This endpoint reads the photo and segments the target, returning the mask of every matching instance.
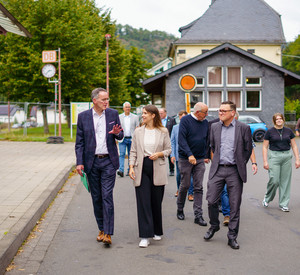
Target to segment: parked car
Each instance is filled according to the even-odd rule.
[[[265,134],[268,129],[266,125],[258,116],[250,115],[240,115],[238,120],[245,123],[249,125],[251,130],[252,136],[255,142],[262,142]]]

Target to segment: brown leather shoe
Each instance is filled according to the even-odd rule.
[[[194,196],[190,194],[189,196],[188,194],[188,199],[189,201],[193,201],[194,200]]]
[[[175,192],[175,197],[179,197],[178,196],[179,191],[177,190],[176,194]]]
[[[105,234],[103,239],[103,243],[109,245],[112,243],[111,238],[112,237],[108,234]]]
[[[97,236],[97,240],[98,242],[102,242],[104,237],[104,231],[99,231],[99,235]]]
[[[230,219],[230,217],[229,216],[225,216],[224,219],[223,224],[224,226],[228,226]]]

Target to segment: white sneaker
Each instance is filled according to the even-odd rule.
[[[153,240],[158,241],[159,241],[163,238],[162,237],[158,235],[154,235]]]
[[[280,207],[280,209],[284,212],[289,212],[290,211],[288,207]]]
[[[264,207],[268,207],[269,204],[265,201],[265,198],[262,202],[262,204]]]
[[[142,238],[139,244],[139,247],[145,248],[148,247],[148,246],[150,243],[148,239],[146,238]]]

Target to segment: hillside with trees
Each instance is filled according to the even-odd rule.
[[[137,29],[127,25],[116,24],[116,35],[119,39],[125,46],[128,50],[131,47],[135,47],[139,49],[144,49],[145,59],[154,65],[167,58],[167,55],[170,43],[176,39],[174,35],[161,31],[155,30],[157,31],[151,31],[141,28]]]

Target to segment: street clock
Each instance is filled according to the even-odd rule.
[[[45,64],[42,69],[42,73],[44,77],[45,76],[47,78],[52,78],[56,73],[56,69],[54,65],[50,64]]]

